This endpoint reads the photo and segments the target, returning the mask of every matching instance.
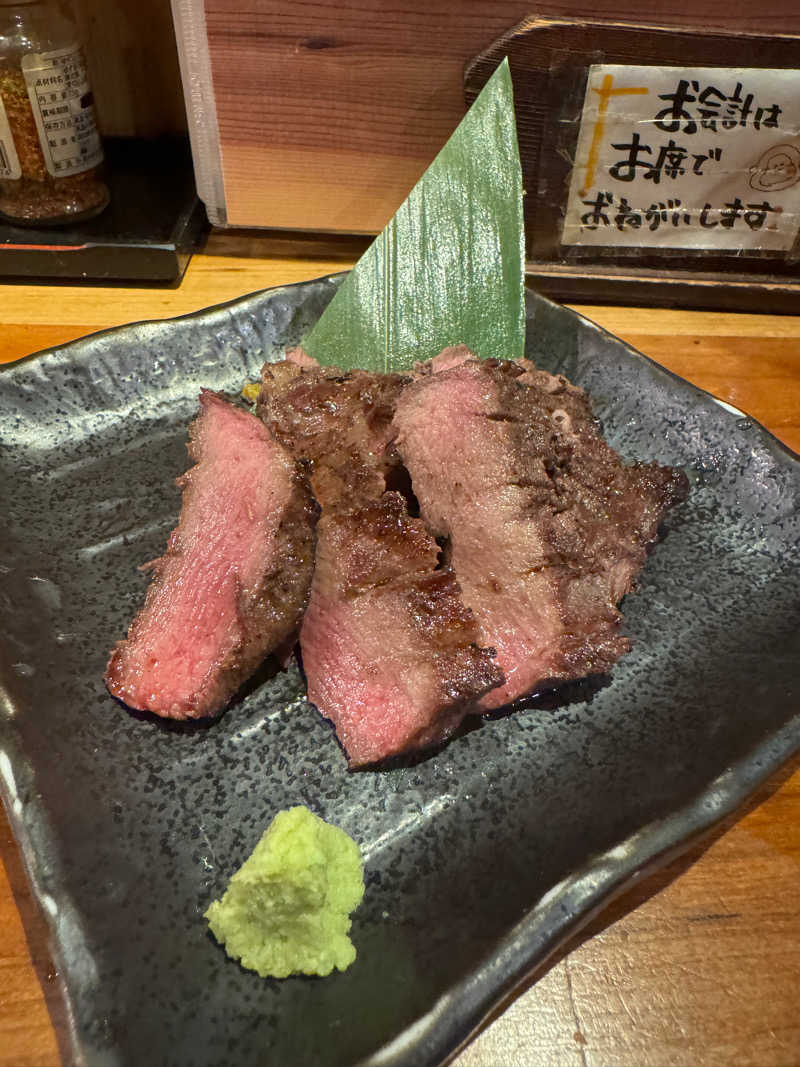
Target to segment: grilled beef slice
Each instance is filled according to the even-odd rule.
[[[448,736],[480,696],[503,679],[490,650],[478,647],[476,622],[465,607],[451,569],[438,566],[438,546],[421,521],[410,516],[405,498],[387,487],[399,467],[390,443],[394,402],[405,380],[400,375],[374,375],[358,371],[345,374],[333,368],[310,369],[288,363],[264,366],[260,411],[279,440],[309,465],[312,488],[322,510],[317,528],[316,560],[310,600],[299,637],[310,699],[334,725],[352,767],[374,763],[399,753],[428,746]]]
[[[260,420],[208,390],[201,394],[201,413],[190,429],[189,453],[196,464],[177,481],[184,493],[179,523],[171,535],[165,555],[150,565],[155,573],[143,607],[131,625],[128,635],[112,652],[105,678],[110,692],[130,706],[175,719],[202,717],[218,713],[265,657],[296,634],[307,600],[313,566],[314,506],[307,483],[290,455],[278,444]]]
[[[687,483],[683,473],[651,464],[626,465],[601,438],[584,391],[523,361],[463,361],[447,358],[404,389],[395,406],[396,445],[409,472],[423,518],[434,535],[449,538],[450,559],[466,603],[479,622],[481,645],[494,647],[507,681],[483,697],[481,706],[491,709],[553,684],[608,670],[629,648],[629,641],[618,632],[621,616],[616,604],[631,587],[666,509],[686,495]]]
[[[314,492],[321,507],[345,501],[373,500],[381,495],[399,462],[397,455],[390,447],[395,399],[406,379],[396,374],[379,375],[360,371],[345,373],[334,367],[318,367],[293,360],[264,365],[258,411],[277,439],[294,457],[305,462],[314,477]]]

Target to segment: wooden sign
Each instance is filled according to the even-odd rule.
[[[800,37],[738,35],[603,22],[531,19],[507,34],[466,68],[465,97],[468,105],[505,54],[511,64],[524,183],[528,266],[540,289],[560,299],[607,300],[797,312],[800,301]]]

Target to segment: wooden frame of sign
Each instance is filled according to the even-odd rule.
[[[731,249],[598,246],[563,244],[562,235],[590,68],[599,64],[620,64],[637,67],[694,68],[712,67],[735,72],[740,68],[780,71],[800,70],[800,37],[739,34],[617,23],[530,18],[504,35],[466,66],[464,95],[469,106],[503,56],[508,56],[514,83],[517,124],[525,190],[526,253],[528,274],[538,290],[563,301],[622,302],[772,312],[800,313],[800,239],[784,249]]]

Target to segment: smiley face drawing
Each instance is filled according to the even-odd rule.
[[[787,144],[779,144],[773,146],[764,152],[756,164],[750,168],[749,185],[756,191],[773,192],[787,189],[800,181],[800,151],[797,147]]]

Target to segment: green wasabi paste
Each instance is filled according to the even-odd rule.
[[[351,925],[350,914],[360,903],[364,894],[363,865],[358,846],[345,832],[314,815],[307,807],[299,806],[278,813],[248,859],[233,876],[221,900],[214,901],[205,913],[210,929],[230,957],[262,976],[282,978],[295,974],[328,976],[335,967],[342,972],[356,959],[356,951],[348,935]]]

